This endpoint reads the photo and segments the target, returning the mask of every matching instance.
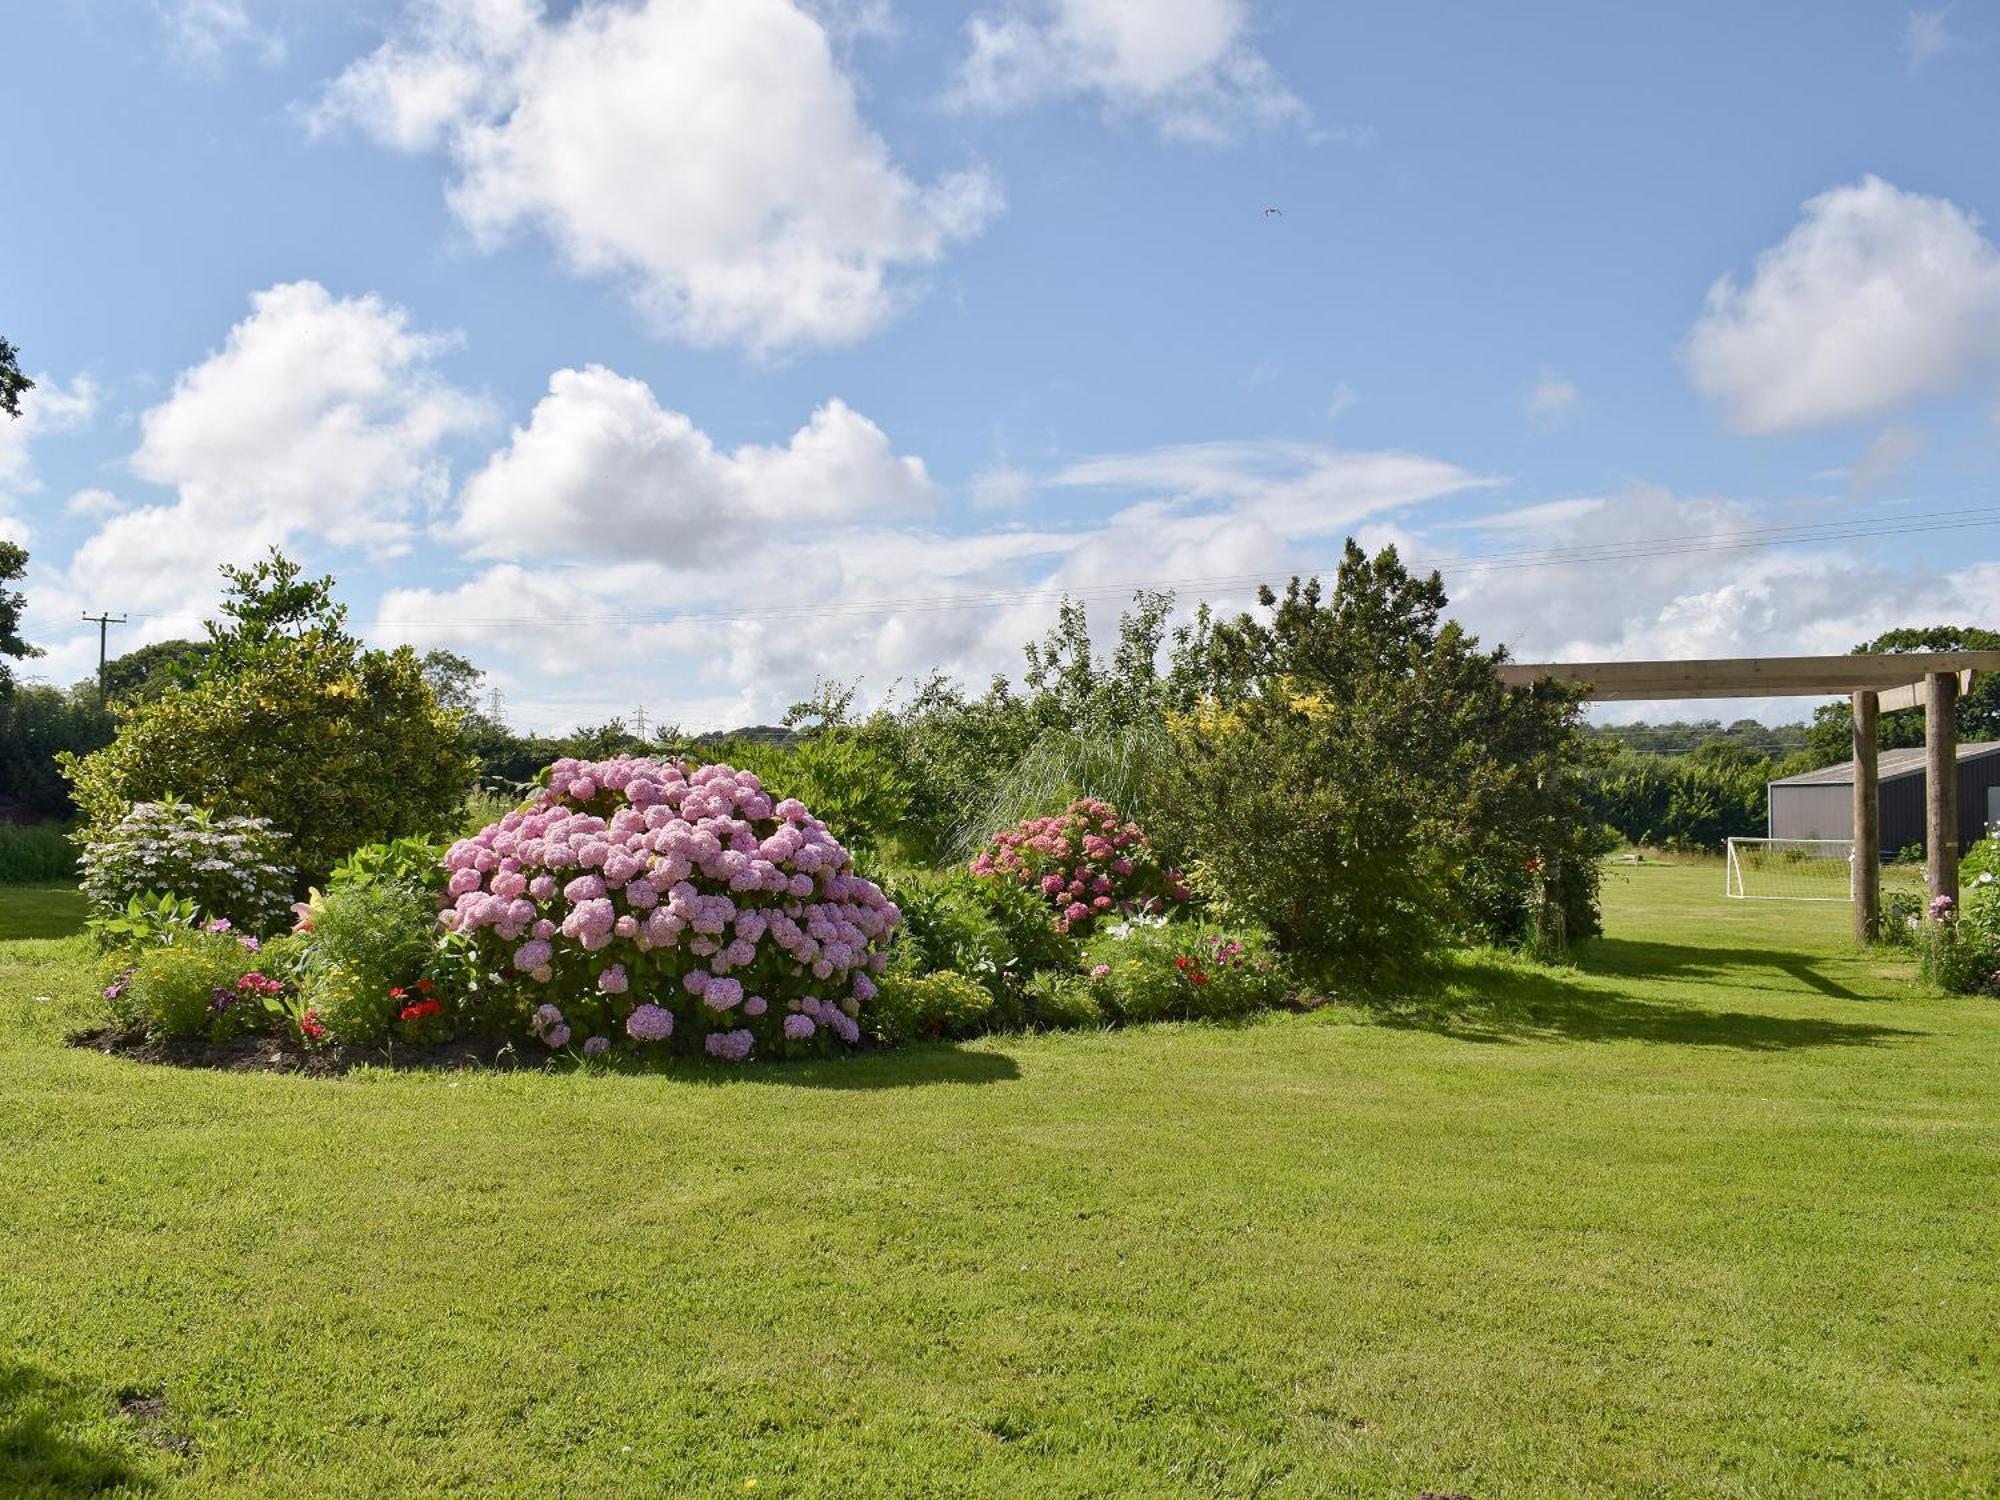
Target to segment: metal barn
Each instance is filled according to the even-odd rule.
[[[1769,782],[1768,835],[1774,838],[1853,838],[1853,761]],[[1879,755],[1880,847],[1885,857],[1924,843],[1926,816],[1925,748],[1884,749]],[[1961,850],[1984,835],[1988,825],[2000,824],[2000,741],[1963,744],[1958,747],[1958,842]]]

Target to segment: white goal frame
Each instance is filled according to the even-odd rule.
[[[1731,836],[1726,839],[1726,871],[1725,896],[1732,899],[1783,900],[1809,902],[1851,904],[1854,899],[1855,873],[1854,841],[1850,839],[1795,839]],[[1822,858],[1844,852],[1848,865],[1849,877],[1846,895],[1840,896],[1811,896],[1772,894],[1751,895],[1746,890],[1738,854],[1739,846],[1766,846],[1770,845],[1809,846],[1825,852]]]

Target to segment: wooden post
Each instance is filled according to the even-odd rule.
[[[1872,942],[1880,936],[1880,879],[1881,869],[1878,755],[1878,694],[1863,690],[1852,694],[1854,779],[1852,809],[1854,930],[1858,942]]]
[[[1931,899],[1948,895],[1955,905],[1958,898],[1957,743],[1955,715],[1958,681],[1955,672],[1929,673],[1926,700],[1926,875]]]

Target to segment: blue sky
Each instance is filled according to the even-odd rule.
[[[0,529],[28,542],[34,673],[68,682],[95,663],[83,609],[130,612],[116,645],[192,633],[215,599],[214,568],[274,541],[333,573],[371,637],[456,647],[490,671],[517,726],[551,728],[636,708],[695,728],[771,717],[821,675],[860,679],[869,698],[936,663],[980,682],[1048,620],[1061,590],[1083,592],[1106,627],[1130,585],[1170,581],[1235,606],[1248,579],[1326,563],[1349,531],[1445,560],[1587,545],[1595,564],[1445,568],[1467,622],[1528,658],[1835,651],[1894,623],[1997,623],[2000,525],[1934,530],[1937,513],[2000,506],[1999,17],[1979,6],[1340,6],[1291,0],[630,0],[539,6],[527,0],[80,0],[7,9],[0,36],[21,133],[0,171],[0,327],[41,382],[23,422],[0,425]],[[1704,554],[1644,547],[1661,536],[1729,544]]]

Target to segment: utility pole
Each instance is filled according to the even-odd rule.
[[[108,626],[113,623],[123,624],[127,622],[127,616],[123,614],[114,617],[105,612],[93,617],[85,612],[81,618],[86,622],[98,624],[100,629],[100,653],[98,673],[98,683],[101,699],[105,693],[105,679],[107,660],[107,648]]]
[[[502,707],[503,697],[501,689],[496,685],[491,688],[489,694],[489,709],[488,716],[495,724],[504,727],[505,723],[502,713]]]
[[[645,707],[640,704],[635,713],[636,737],[643,742],[647,736],[647,717]]]

